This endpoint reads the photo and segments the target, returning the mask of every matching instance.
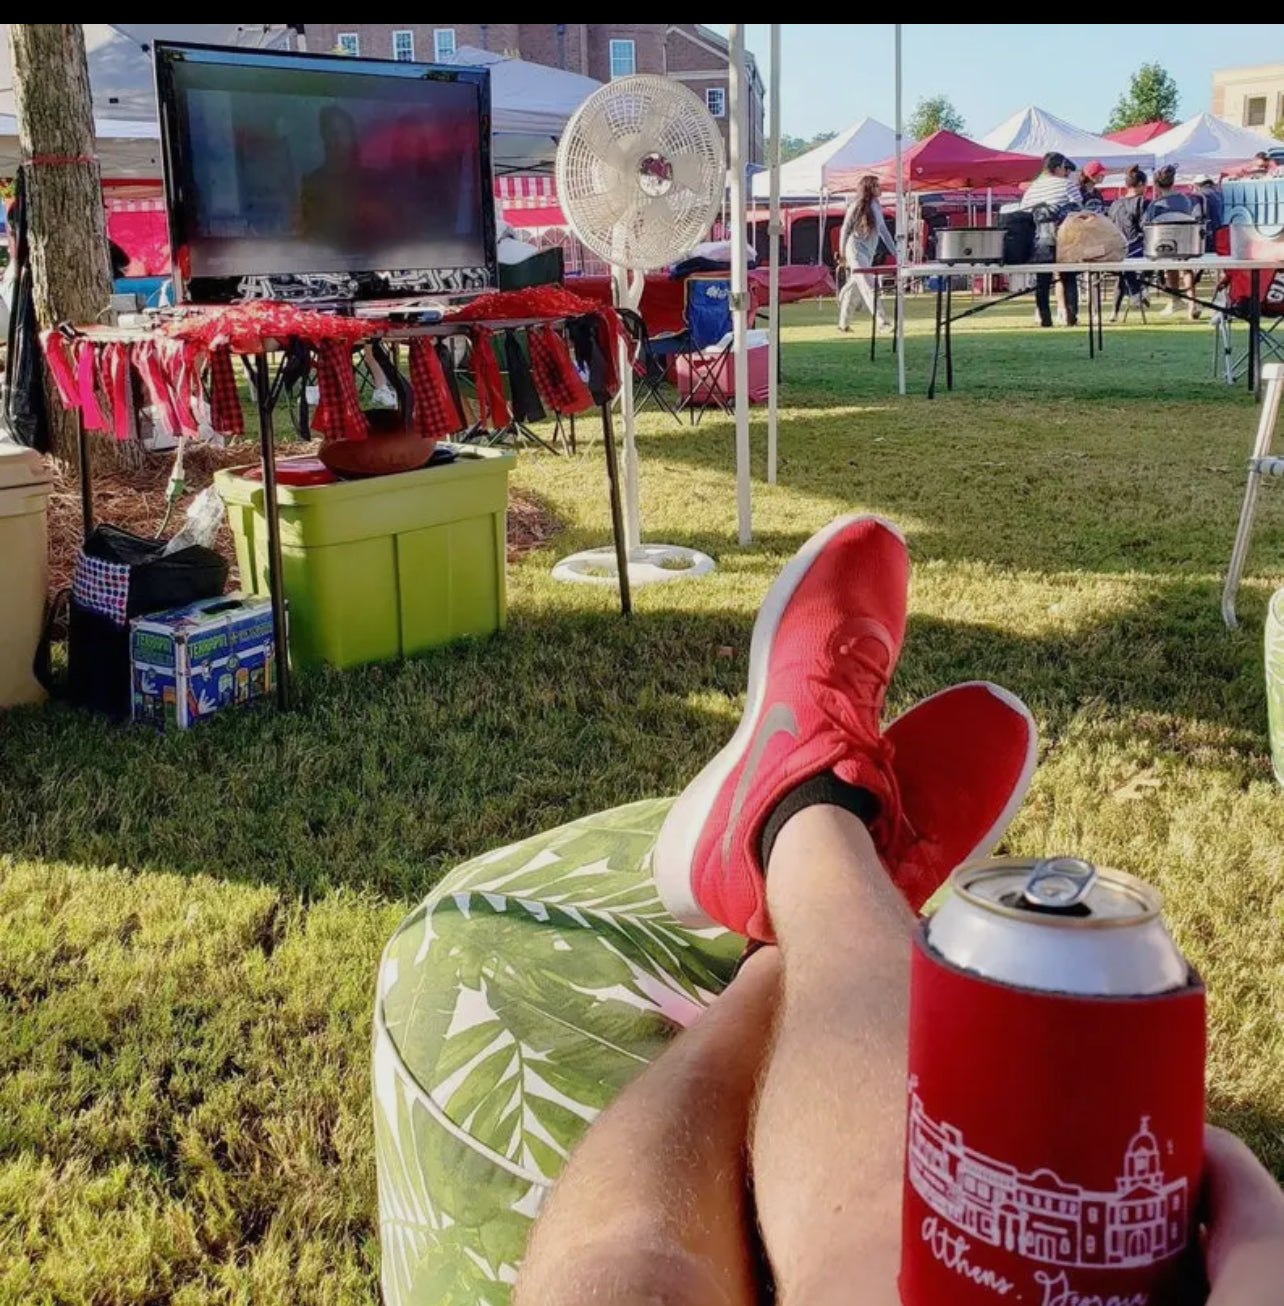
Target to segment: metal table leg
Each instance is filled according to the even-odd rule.
[[[621,610],[626,617],[632,612],[631,594],[628,570],[628,554],[624,526],[620,486],[620,479],[610,400],[600,406],[603,437],[608,476],[609,494],[613,539],[617,564]]]
[[[935,328],[933,354],[927,393],[927,399],[933,399],[935,395],[935,390],[942,339],[942,325],[944,289],[939,283],[936,291],[935,314]]]
[[[290,705],[290,665],[282,564],[273,431],[267,355],[262,352],[253,361],[252,372],[258,414],[264,497],[264,513],[267,525],[268,547],[268,575],[277,663],[277,698],[279,709],[288,709]]]
[[[1090,291],[1095,281],[1096,295],[1097,349],[1101,353],[1104,349],[1103,314],[1103,292],[1104,274],[1090,275]]]
[[[876,275],[873,279],[873,287],[870,336],[870,361],[874,363],[876,355],[877,321],[879,302],[879,282]]]
[[[1089,353],[1090,360],[1095,358],[1096,346],[1096,335],[1094,317],[1094,304],[1092,284],[1092,275],[1090,271],[1087,275],[1087,314]]]
[[[952,278],[947,278],[945,294],[945,321],[944,325],[945,335],[946,379],[947,390],[953,390],[952,332]]]
[[[87,540],[94,527],[94,513],[91,458],[90,449],[82,411],[77,409],[77,430],[79,471],[84,539]]]
[[[1252,268],[1250,276],[1249,335],[1247,371],[1247,383],[1250,390],[1260,400],[1260,276],[1258,268]]]

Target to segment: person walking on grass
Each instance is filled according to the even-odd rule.
[[[1131,166],[1126,170],[1124,190],[1111,205],[1108,216],[1126,241],[1126,258],[1141,258],[1144,251],[1143,215],[1147,206],[1146,194],[1147,174],[1138,166]],[[1143,292],[1141,276],[1135,272],[1121,272],[1118,277],[1113,311],[1110,318],[1111,323],[1117,322],[1125,297],[1130,297],[1133,307],[1142,308]]]
[[[891,330],[881,303],[877,303],[872,275],[867,275],[857,270],[873,267],[881,243],[894,255],[895,244],[885,222],[880,199],[880,184],[876,176],[869,174],[860,178],[855,196],[846,211],[840,235],[840,245],[849,275],[839,297],[839,330],[848,331],[855,295],[859,294],[868,311],[877,316],[880,329]]]
[[[1055,228],[1068,213],[1082,208],[1081,185],[1073,178],[1074,164],[1064,154],[1054,151],[1044,155],[1041,173],[1028,187],[1021,199],[1021,210],[1031,213],[1036,223],[1036,252],[1041,261],[1055,261]],[[1051,327],[1053,323],[1050,302],[1054,274],[1039,272],[1036,276],[1035,300],[1040,327]],[[1078,282],[1075,273],[1059,273],[1056,278],[1065,295],[1065,323],[1070,326],[1077,325],[1078,301]]]
[[[1190,196],[1175,190],[1176,170],[1171,164],[1157,169],[1154,175],[1154,198],[1143,213],[1143,225],[1159,222],[1189,223],[1198,221],[1202,208]],[[1170,317],[1175,314],[1179,293],[1187,298],[1189,320],[1197,320],[1201,315],[1201,308],[1194,300],[1195,272],[1168,271],[1163,277],[1170,297],[1162,316]]]
[[[915,912],[957,864],[1000,838],[1028,783],[1037,749],[1033,719],[1015,696],[979,681],[938,692],[885,727],[880,714],[905,633],[908,558],[903,535],[888,522],[869,516],[839,519],[808,542],[771,587],[754,628],[749,700],[760,727],[739,733],[674,803],[652,854],[657,887],[670,910],[720,924],[754,939],[730,985],[590,1125],[553,1187],[531,1234],[513,1293],[514,1306],[752,1306],[770,1297],[781,1306],[896,1306],[904,1145],[909,971]],[[1199,1266],[1191,1268],[1191,1298],[1213,1306],[1279,1306],[1284,1278],[1284,1194],[1245,1145],[1228,1133],[1207,1130]]]

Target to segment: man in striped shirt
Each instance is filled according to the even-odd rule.
[[[1041,173],[1028,187],[1022,198],[1020,207],[1024,212],[1043,207],[1055,211],[1058,222],[1068,210],[1082,208],[1081,189],[1073,176],[1075,164],[1059,152],[1051,152],[1044,156]],[[1035,300],[1041,327],[1051,327],[1050,294],[1053,278],[1050,273],[1039,273],[1036,278]],[[1067,326],[1077,325],[1078,297],[1077,277],[1073,274],[1057,274],[1065,296]]]

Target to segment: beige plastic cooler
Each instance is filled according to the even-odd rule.
[[[0,708],[42,699],[44,694],[33,674],[32,665],[43,622],[48,567],[46,512],[50,482],[39,455],[29,448],[0,439]]]

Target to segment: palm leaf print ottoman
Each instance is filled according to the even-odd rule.
[[[535,1212],[570,1151],[594,1117],[728,982],[743,941],[722,930],[689,931],[674,924],[655,895],[650,872],[651,850],[671,799],[640,802],[575,822],[465,863],[449,874],[393,934],[381,963],[375,1014],[373,1080],[383,1292],[387,1306],[506,1306]]]

